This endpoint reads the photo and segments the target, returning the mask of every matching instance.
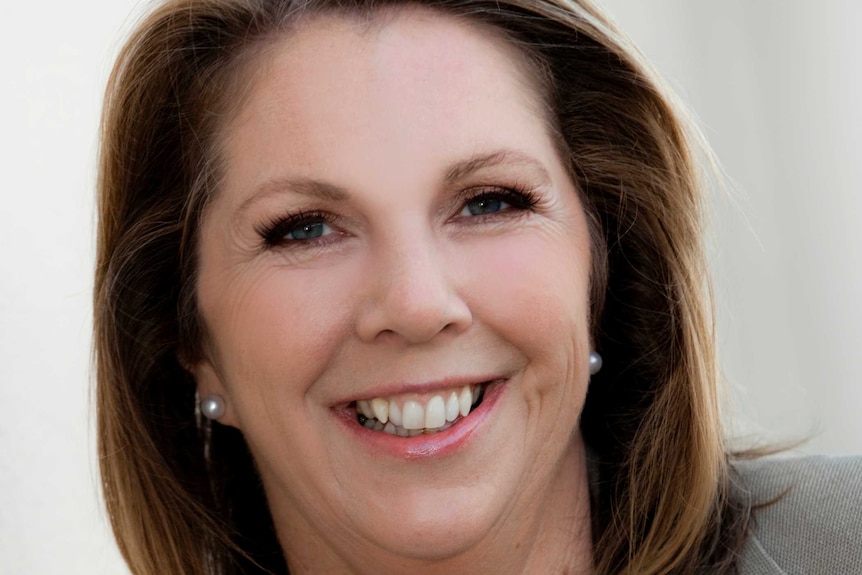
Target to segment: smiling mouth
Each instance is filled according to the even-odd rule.
[[[354,405],[356,410],[358,423],[370,430],[403,437],[411,437],[423,434],[432,434],[447,430],[469,414],[481,403],[485,388],[492,382],[488,381],[477,385],[444,390],[439,392],[421,396],[409,395],[356,401]]]

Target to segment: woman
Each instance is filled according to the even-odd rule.
[[[427,2],[176,0],[167,2],[143,22],[120,56],[107,95],[100,177],[100,232],[95,304],[100,448],[105,495],[119,546],[134,573],[724,573],[733,571],[745,546],[752,503],[745,490],[735,488],[720,428],[706,267],[701,247],[700,192],[691,143],[667,93],[592,4],[548,0]]]

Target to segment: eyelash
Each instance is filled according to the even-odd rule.
[[[293,244],[316,244],[327,241],[328,236],[313,240],[286,240],[285,237],[292,231],[304,225],[319,223],[331,225],[335,219],[331,214],[319,211],[300,211],[274,218],[258,228],[257,232],[263,239],[264,248],[272,248],[280,245]]]
[[[319,246],[333,239],[328,236],[306,240],[290,240],[284,239],[290,232],[304,225],[320,223],[331,226],[338,219],[331,214],[321,211],[300,211],[273,218],[259,226],[256,231],[263,240],[264,248],[271,248],[288,245],[297,247],[308,246]],[[467,216],[460,216],[477,223],[490,219],[513,215],[510,211],[520,212],[532,210],[538,204],[538,197],[530,190],[519,186],[503,187],[486,186],[477,189],[481,191],[473,193],[477,188],[465,192],[459,211],[472,202],[487,200],[501,200],[509,206],[497,212]]]
[[[517,186],[507,188],[501,187],[486,187],[478,188],[478,192],[469,194],[465,193],[465,197],[462,203],[462,207],[472,202],[489,199],[499,199],[509,204],[511,210],[522,211],[532,210],[538,202],[538,198],[531,190]],[[471,219],[481,219],[486,216],[494,216],[502,212],[495,212],[491,214],[479,215],[474,215]],[[509,210],[503,210],[504,213]]]

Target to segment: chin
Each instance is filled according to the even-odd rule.
[[[378,540],[381,547],[396,555],[419,561],[439,561],[463,554],[486,538],[494,528],[494,512],[498,506],[479,497],[472,488],[465,488],[457,495],[443,491],[411,496],[410,504],[398,509],[396,518],[373,523],[374,532],[371,537]],[[441,503],[440,499],[447,499],[448,503]]]

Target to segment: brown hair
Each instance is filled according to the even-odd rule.
[[[669,96],[612,24],[588,0],[412,0],[409,4],[422,5],[496,28],[534,63],[558,139],[592,225],[592,307],[594,344],[604,357],[604,369],[592,379],[581,423],[594,471],[591,507],[596,572],[639,574],[730,572],[748,525],[749,506],[735,500],[720,426],[710,293],[701,239],[701,190],[692,141]],[[99,452],[107,508],[120,549],[134,574],[219,574],[287,571],[249,450],[238,430],[204,422],[198,412],[194,380],[180,363],[199,357],[203,332],[195,305],[196,237],[203,208],[218,184],[217,134],[242,94],[243,66],[258,49],[304,16],[326,11],[369,16],[382,7],[406,2],[363,0],[169,0],[143,21],[119,55],[106,93],[99,178],[99,231],[94,303]]]

